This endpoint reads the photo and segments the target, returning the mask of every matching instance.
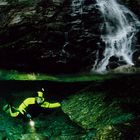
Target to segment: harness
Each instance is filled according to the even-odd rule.
[[[43,97],[36,97],[35,100],[35,104],[37,104],[42,105],[45,101]],[[38,104],[37,100],[40,99],[43,101],[39,103]]]

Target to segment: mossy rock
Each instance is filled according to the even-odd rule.
[[[65,100],[62,106],[62,110],[69,116],[71,120],[75,122],[83,128],[86,129],[97,129],[97,130],[104,127],[108,125],[113,125],[122,123],[127,121],[133,119],[133,115],[130,113],[124,113],[119,104],[115,99],[111,102],[106,102],[106,95],[103,93],[86,92],[81,94],[71,96],[68,100]]]

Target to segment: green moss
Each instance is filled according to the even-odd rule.
[[[45,74],[33,73],[21,73],[14,70],[10,70],[8,71],[4,70],[0,70],[0,80],[46,80],[50,81],[65,82],[74,82],[91,81],[95,81],[100,82],[110,79],[117,77],[110,74],[106,75],[91,74],[71,75],[67,75],[61,76],[63,75],[59,76],[61,75],[54,76]]]
[[[0,73],[0,79],[3,80],[46,80],[44,79],[51,81],[56,81],[59,80],[55,77],[41,74],[29,73],[20,73],[14,70],[7,71],[5,70],[1,70]]]
[[[130,120],[133,120],[134,117],[131,112],[129,113],[124,113],[123,109],[120,106],[119,102],[114,99],[113,102],[109,103],[106,100],[105,102],[106,97],[105,93],[93,92],[86,92],[78,94],[72,96],[67,100],[66,100],[62,106],[63,111],[67,114],[68,114],[71,119],[72,120],[81,126],[82,128],[87,129],[101,129],[105,127],[105,126],[112,125],[120,124],[126,122]]]

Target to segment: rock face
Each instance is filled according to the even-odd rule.
[[[116,100],[117,98],[108,97],[103,93],[93,93],[85,92],[87,93],[83,93],[76,95],[71,96],[68,100],[65,100],[63,104],[62,109],[68,115],[71,120],[80,126],[88,132],[90,133],[90,139],[103,140],[116,140],[121,139],[126,140],[130,138],[138,140],[140,136],[139,129],[139,125],[140,124],[136,125],[139,121],[134,121],[135,119],[134,114],[131,112],[126,112],[129,110],[123,110],[123,107],[126,106],[127,102],[131,102],[132,100],[131,99],[133,98],[126,100],[122,99]],[[115,95],[113,96],[117,96],[119,95]]]
[[[132,0],[134,1],[130,0],[122,0],[123,4],[126,4],[129,8],[130,9],[137,15],[139,16],[140,19],[140,11],[139,7],[140,5],[140,1],[138,0]]]
[[[71,73],[85,71],[90,71],[92,67],[95,62],[96,56],[96,52],[99,51],[99,58],[103,57],[104,44],[100,38],[101,34],[100,30],[101,24],[104,21],[99,12],[96,8],[94,0],[85,0],[78,6],[79,3],[74,0],[65,0],[28,0],[19,1],[13,0],[8,0],[6,1],[1,1],[0,4],[0,67],[7,69],[15,69],[21,71],[36,71],[40,72],[61,73]],[[139,4],[138,0],[133,1],[128,1],[124,0],[124,3],[132,9],[136,14],[140,13],[138,9],[134,8],[135,4]],[[113,68],[117,67],[116,62],[115,62],[109,67]],[[137,61],[137,56],[133,59]],[[138,49],[140,45],[136,45]]]
[[[37,1],[33,3],[25,1],[16,3],[9,2],[5,5],[1,5],[1,13],[0,15],[2,20],[0,22],[0,66],[6,68],[11,69],[15,69],[29,71],[56,72],[54,73],[61,72],[74,72],[84,70],[89,70],[94,62],[96,50],[97,50],[100,39],[100,34],[98,26],[101,21],[100,18],[94,18],[99,15],[94,6],[93,2],[86,0],[83,4],[83,13],[78,13],[74,14],[72,10],[71,1],[49,1],[45,1]]]
[[[123,0],[123,3],[126,4],[127,7],[131,10],[138,16],[138,17],[140,21],[140,7],[139,9],[140,5],[140,1],[138,0],[132,0],[134,1],[130,0]],[[135,45],[136,50],[133,55],[133,60],[134,64],[138,67],[140,66],[140,59],[139,61],[140,53],[140,30],[137,34],[137,39],[138,37],[137,42],[136,47]]]
[[[105,97],[103,94],[97,93],[99,94],[85,93],[87,94],[82,94],[73,96],[70,100],[66,101],[63,106],[63,111],[67,114],[68,114],[71,119],[85,129],[99,129],[105,126],[120,123],[127,121],[132,118],[131,114],[123,114],[121,110],[121,108],[119,108],[119,104],[118,104],[115,102],[108,104],[105,103]]]
[[[113,70],[112,71],[112,72],[117,73],[128,74],[135,73],[139,73],[140,72],[140,68],[139,68],[132,66],[128,65],[125,65],[118,67]]]

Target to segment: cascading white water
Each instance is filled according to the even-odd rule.
[[[132,41],[134,38],[134,37],[138,30],[137,28],[140,23],[139,22],[136,16],[128,9],[124,6],[119,4],[116,0],[96,0],[97,4],[97,6],[102,15],[103,15],[104,21],[103,25],[101,29],[104,32],[102,36],[101,37],[102,39],[105,43],[104,57],[100,62],[97,57],[96,63],[93,69],[93,71],[102,72],[106,71],[106,66],[108,65],[110,57],[113,56],[115,56],[119,58],[119,60],[125,61],[128,64],[133,65],[132,58],[133,51],[134,51],[132,47]]]

